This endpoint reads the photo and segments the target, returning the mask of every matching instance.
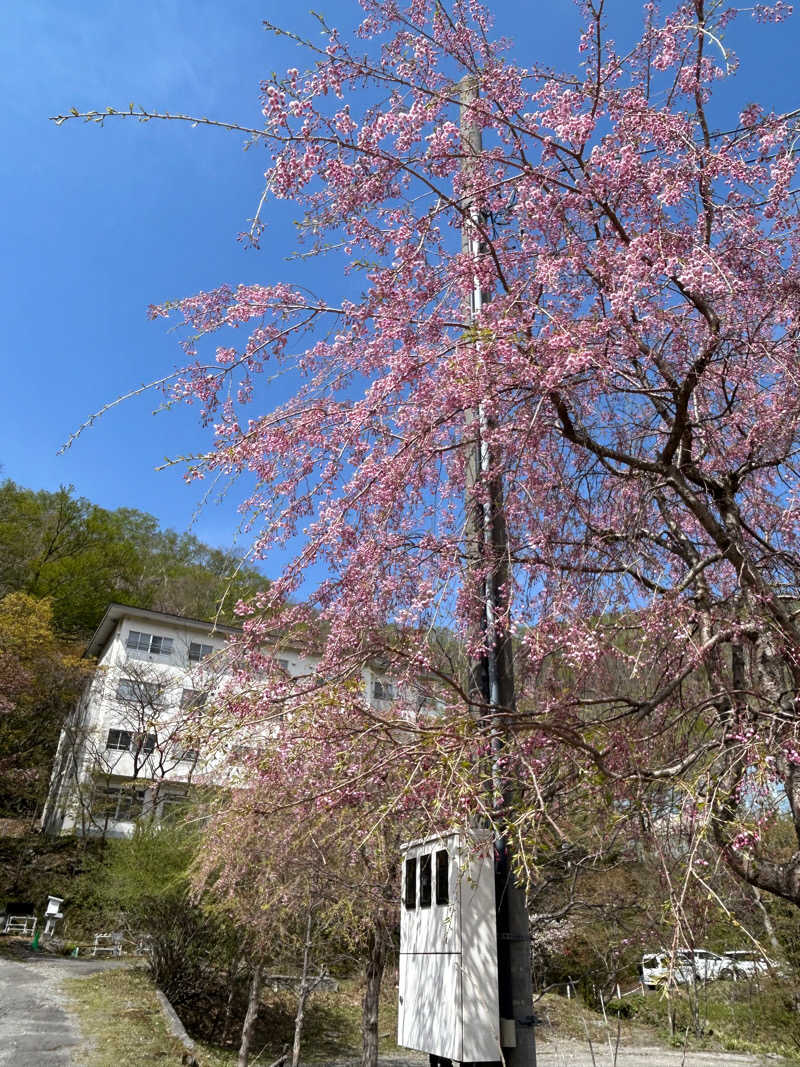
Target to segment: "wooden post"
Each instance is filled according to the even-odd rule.
[[[487,434],[492,429],[482,404],[467,417],[466,431],[470,446],[467,465],[466,506],[467,567],[482,573],[480,624],[475,643],[482,650],[470,662],[469,693],[477,717],[484,723],[492,749],[491,802],[496,813],[495,840],[499,999],[504,1062],[507,1067],[535,1067],[536,1060],[532,1010],[532,988],[529,923],[525,895],[514,879],[508,845],[502,826],[513,799],[511,786],[500,768],[506,732],[502,719],[515,709],[515,691],[510,626],[497,627],[498,616],[503,614],[509,587],[508,548],[501,473],[496,469]],[[482,150],[482,132],[473,112],[479,90],[475,76],[467,76],[459,83],[461,144],[463,149],[462,171],[468,177]],[[468,194],[463,206],[462,250],[477,260],[482,253],[480,231],[486,222],[480,207]],[[476,275],[471,295],[468,318],[473,322],[487,298]],[[475,490],[479,484],[482,491],[479,497]]]

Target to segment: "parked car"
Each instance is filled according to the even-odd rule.
[[[639,969],[642,982],[646,987],[653,989],[661,986],[671,979],[672,981],[682,983],[689,981],[689,977],[676,959],[672,959],[669,952],[661,952],[643,955]]]
[[[696,980],[706,981],[733,976],[731,966],[724,956],[702,949],[694,950],[679,950],[676,954],[688,968],[692,969]]]
[[[776,963],[755,950],[731,950],[724,953],[725,960],[730,960],[734,970],[733,977],[741,977],[752,978],[767,972],[780,973],[780,969]]]
[[[671,980],[680,984],[701,981],[708,981],[723,977],[733,977],[737,964],[717,954],[703,949],[681,949],[672,954],[665,950],[655,953],[644,955],[639,969],[643,984],[650,988],[656,988]]]

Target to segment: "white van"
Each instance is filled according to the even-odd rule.
[[[734,970],[733,977],[740,977],[753,978],[760,974],[773,973],[780,974],[781,970],[776,963],[755,950],[731,950],[724,953],[726,959]]]
[[[733,970],[731,961],[715,953],[700,949],[693,950],[681,949],[675,951],[674,956],[669,951],[663,950],[643,956],[640,971],[643,984],[650,988],[656,988],[670,981],[680,984],[717,979]]]

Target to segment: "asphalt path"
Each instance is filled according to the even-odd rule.
[[[76,1020],[67,1007],[67,999],[61,987],[64,978],[87,976],[98,971],[126,965],[116,961],[69,959],[44,955],[19,960],[0,957],[0,1067],[67,1067],[72,1061],[72,1052],[83,1043]]]

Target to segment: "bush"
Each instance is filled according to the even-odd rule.
[[[633,1002],[643,998],[639,995],[634,995],[627,998],[613,999],[606,1004],[606,1014],[619,1018],[629,1019],[635,1017],[637,1005]]]
[[[191,1033],[210,1041],[224,1039],[233,1020],[244,1016],[247,992],[242,987],[238,965],[242,957],[242,938],[224,913],[208,909],[193,892],[189,874],[199,840],[196,833],[180,825],[139,823],[131,839],[108,841],[103,862],[95,871],[94,898],[105,914],[109,928],[122,928],[131,940],[141,942],[152,980],[167,996]]]

